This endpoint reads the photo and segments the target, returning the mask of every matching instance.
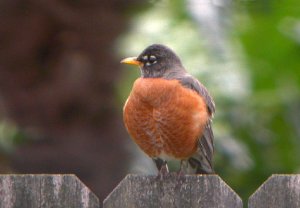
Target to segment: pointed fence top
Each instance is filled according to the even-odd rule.
[[[300,174],[291,175],[283,174],[274,174],[260,186],[254,194],[249,198],[248,207],[251,208],[300,208]]]
[[[36,175],[30,174],[24,175],[0,175],[0,207],[3,208],[51,208],[55,207],[56,208],[99,208],[99,199],[74,175],[54,175],[40,174]]]
[[[124,208],[163,207],[176,208],[174,207],[187,208],[208,208],[243,208],[242,201],[238,195],[217,175],[186,175],[180,177],[174,174],[171,174],[161,179],[155,176],[127,175],[113,191],[109,195],[104,201],[103,208],[116,208],[120,207]]]

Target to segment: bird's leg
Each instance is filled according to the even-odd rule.
[[[158,177],[162,178],[162,177],[167,175],[169,172],[167,164],[167,161],[163,160],[159,158],[153,158],[153,160],[155,163],[158,170]]]
[[[169,172],[168,168],[167,163],[165,160],[164,163],[160,170],[159,171],[159,175],[160,175],[164,176],[168,174]]]
[[[177,176],[180,177],[184,176],[185,172],[186,169],[187,171],[188,165],[188,164],[186,160],[181,160],[180,163],[180,168],[178,172],[177,171]]]

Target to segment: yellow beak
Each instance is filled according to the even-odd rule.
[[[122,62],[119,63],[134,65],[142,66],[144,64],[136,59],[138,58],[136,57],[128,57],[130,58],[126,58],[120,61]]]

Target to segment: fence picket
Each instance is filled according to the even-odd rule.
[[[254,194],[249,198],[248,207],[251,208],[300,208],[300,174],[290,175],[280,175],[274,174],[260,186]]]
[[[240,198],[218,175],[188,175],[179,177],[175,174],[173,175],[169,175],[161,179],[155,176],[128,175],[111,193],[104,201],[104,208],[146,208],[150,207],[187,208],[242,208],[243,206]]]
[[[0,175],[0,208],[51,208],[99,208],[99,199],[74,175],[35,175],[29,174],[31,175]]]

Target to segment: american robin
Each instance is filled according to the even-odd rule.
[[[135,81],[131,92],[124,106],[123,111],[124,123],[130,135],[134,141],[147,155],[153,159],[159,171],[159,174],[164,174],[168,172],[167,161],[174,159],[181,161],[180,171],[191,172],[195,173],[206,174],[213,173],[212,160],[214,148],[213,143],[214,138],[211,126],[211,120],[215,110],[215,105],[213,100],[204,86],[195,78],[187,73],[178,56],[169,48],[160,44],[153,44],[148,47],[137,57],[124,58],[120,63],[138,65],[142,76]]]

